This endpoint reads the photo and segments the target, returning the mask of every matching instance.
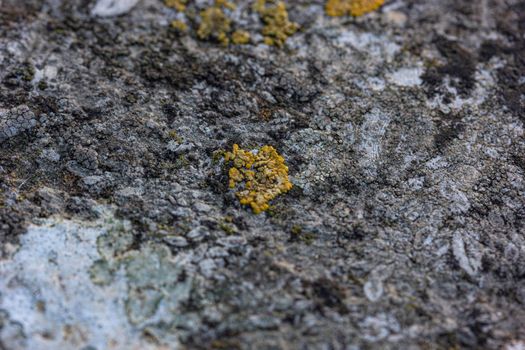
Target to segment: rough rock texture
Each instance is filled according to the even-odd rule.
[[[237,9],[231,12],[232,26],[251,32],[250,44],[225,46],[196,39],[197,22],[188,15],[189,32],[181,34],[168,25],[181,15],[156,0],[143,0],[118,17],[93,17],[94,2],[83,0],[1,0],[0,5],[0,349],[410,349],[525,349],[525,0],[390,0],[378,11],[359,18],[325,16],[321,0],[287,1],[289,17],[301,27],[280,49],[263,45],[262,20],[250,10],[251,1],[237,1]],[[258,216],[241,206],[228,186],[227,169],[219,153],[236,143],[247,149],[269,144],[285,157],[294,189],[275,199],[271,210]],[[187,11],[196,13],[208,3],[196,0]]]

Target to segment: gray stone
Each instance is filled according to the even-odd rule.
[[[281,349],[518,349],[525,341],[525,276],[525,175],[523,1],[422,1],[392,0],[366,16],[329,17],[325,12],[326,0],[284,1],[290,19],[301,26],[280,48],[264,44],[265,21],[253,8],[254,0],[235,0],[236,9],[221,7],[232,30],[248,30],[250,43],[222,45],[213,37],[203,41],[198,34],[203,12],[214,0],[186,1],[186,11],[166,7],[164,1],[2,0],[0,18],[0,348],[13,349]],[[292,190],[271,200],[271,209],[258,215],[241,203],[228,182],[230,164],[222,156],[236,144],[250,151],[267,144],[276,148],[288,167]],[[174,19],[184,21],[189,29],[181,33],[170,25]]]

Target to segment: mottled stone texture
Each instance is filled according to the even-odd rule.
[[[251,1],[237,1],[237,10],[229,12],[233,28],[250,32],[250,44],[228,46],[197,40],[198,14],[207,1],[188,2],[188,33],[179,33],[168,24],[183,17],[157,0],[141,0],[126,13],[115,17],[94,18],[92,0],[1,0],[0,5],[0,349],[397,349],[525,349],[525,2],[521,0],[390,0],[380,10],[360,18],[326,16],[321,0],[286,1],[290,20],[301,26],[282,48],[265,46],[261,32],[264,23],[250,10]],[[294,189],[272,201],[273,209],[258,216],[241,206],[228,186],[227,169],[220,154],[236,143],[247,150],[270,144],[286,159]]]

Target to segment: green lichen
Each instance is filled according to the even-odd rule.
[[[170,138],[176,142],[180,144],[183,143],[184,139],[180,136],[176,130],[170,130],[168,133],[169,138]]]
[[[33,65],[31,63],[27,62],[23,65],[23,66],[21,70],[21,76],[24,81],[28,82],[32,81],[35,75],[35,69]]]
[[[312,244],[315,238],[314,234],[309,232],[305,232],[301,226],[299,225],[293,225],[291,229],[290,230],[290,240],[293,241],[299,241],[304,243],[308,245]]]
[[[48,85],[46,81],[44,80],[40,80],[38,84],[38,88],[43,91],[44,89],[45,91],[48,87]]]
[[[145,322],[155,314],[161,301],[165,303],[169,309],[176,309],[182,301],[188,300],[192,285],[192,279],[186,276],[183,268],[175,262],[170,251],[166,246],[152,243],[146,245],[139,250],[133,251],[126,255],[124,264],[129,290],[128,297],[126,301],[126,310],[129,320],[134,324],[139,324]]]
[[[95,261],[89,270],[90,278],[93,283],[97,285],[108,285],[113,281],[115,272],[114,267],[110,264],[109,264],[107,260],[101,259],[96,261]]]
[[[291,231],[292,236],[295,237],[299,236],[302,232],[302,230],[301,226],[297,225],[293,225],[295,226],[292,226]]]
[[[219,228],[224,231],[227,235],[232,235],[236,233],[237,231],[233,224],[232,225],[233,219],[231,216],[225,216],[219,223]]]
[[[147,243],[139,248],[133,248],[133,234],[129,226],[117,222],[111,230],[97,239],[97,248],[101,258],[94,262],[90,268],[90,277],[93,283],[102,286],[106,286],[113,283],[119,270],[125,272],[128,293],[125,302],[125,310],[129,321],[135,325],[141,325],[153,318],[162,303],[170,311],[176,310],[182,302],[187,300],[193,285],[193,279],[188,276],[183,267],[173,257],[170,250],[164,245],[153,243]]]
[[[127,103],[131,104],[135,104],[138,100],[137,96],[133,93],[127,93],[124,98]]]
[[[174,165],[176,169],[180,169],[188,167],[190,165],[190,161],[188,159],[185,155],[179,155],[176,160],[175,159]]]
[[[134,240],[133,236],[126,227],[122,224],[117,224],[114,228],[110,230],[105,234],[98,237],[97,242],[97,249],[102,258],[106,259],[110,259],[125,252],[130,249],[132,245]]]
[[[223,159],[225,152],[225,150],[224,150],[220,149],[222,150],[217,150],[213,152],[212,158],[212,162],[215,164],[221,161],[221,159]]]

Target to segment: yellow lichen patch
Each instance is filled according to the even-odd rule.
[[[325,11],[327,15],[337,17],[346,15],[349,11],[349,5],[350,1],[348,0],[328,0],[325,6]]]
[[[231,2],[224,0],[216,0],[214,5],[201,11],[201,22],[197,32],[198,37],[204,40],[214,38],[225,46],[229,43],[229,39],[228,34],[231,30],[231,21],[224,12],[222,8],[232,9],[235,7]]]
[[[350,3],[350,14],[353,16],[360,16],[365,14],[376,10],[381,6],[383,5],[384,1],[385,0],[352,0]]]
[[[220,7],[222,7],[221,6],[231,10],[234,10],[236,6],[235,5],[235,4],[227,0],[215,0],[215,6]]]
[[[174,8],[178,11],[184,11],[186,8],[187,0],[165,0],[165,4],[166,6]]]
[[[288,175],[288,168],[285,164],[284,159],[272,146],[266,145],[254,151],[247,151],[242,149],[235,143],[231,152],[226,152],[224,156],[226,162],[231,162],[232,166],[229,170],[229,187],[233,189],[238,188],[236,195],[242,205],[250,205],[254,213],[258,214],[265,210],[269,209],[269,202],[280,194],[285,193],[292,188],[292,184],[289,180]]]
[[[365,14],[373,11],[379,8],[384,2],[384,0],[328,0],[325,6],[326,13],[330,16],[341,16],[345,15],[349,13],[353,16],[361,16]]]
[[[262,31],[264,38],[264,42],[268,45],[282,46],[288,37],[294,34],[299,28],[298,24],[290,21],[288,15],[284,1],[270,0],[271,5],[267,5],[267,0],[257,0],[254,6],[254,8],[260,15],[265,24]]]
[[[177,20],[175,20],[171,22],[171,27],[175,29],[176,31],[181,32],[186,32],[188,28],[186,23],[182,22],[184,21]]]
[[[248,32],[241,30],[236,30],[232,35],[232,40],[234,44],[245,44],[249,43],[250,39],[250,35]]]

